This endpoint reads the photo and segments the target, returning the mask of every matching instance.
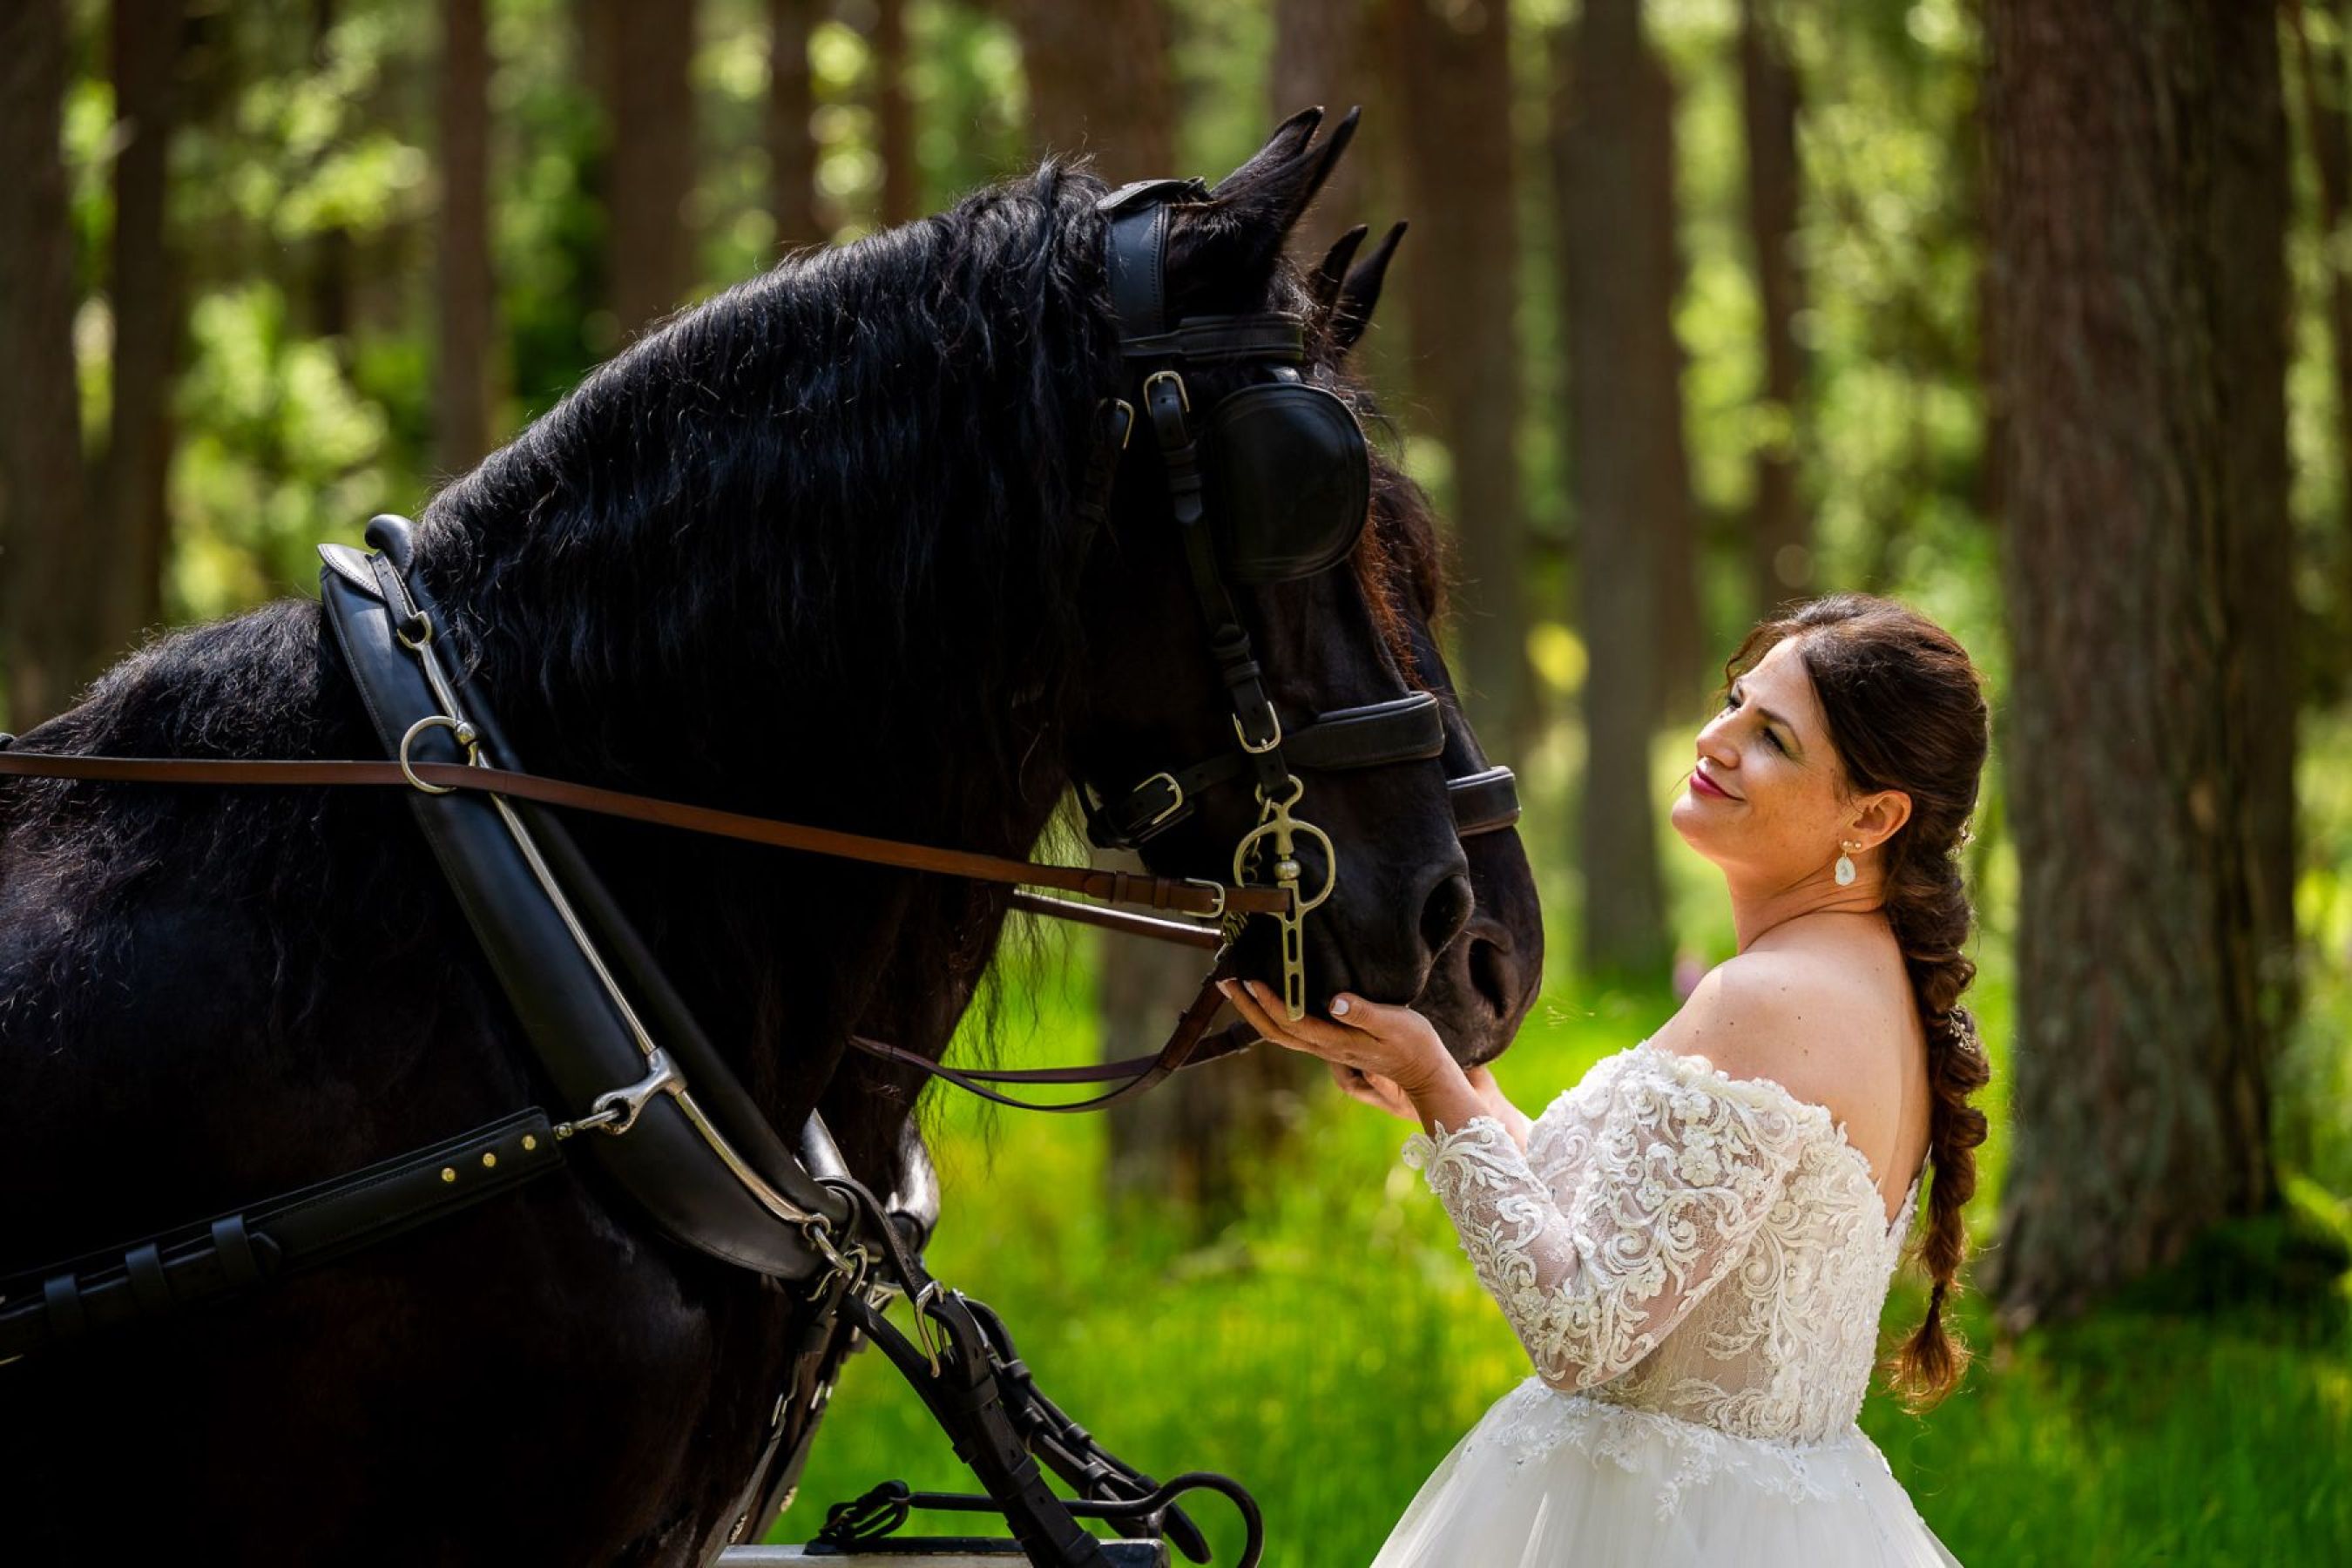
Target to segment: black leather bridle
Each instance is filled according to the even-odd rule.
[[[1259,816],[1233,850],[1232,882],[1248,885],[1271,845],[1275,884],[1289,892],[1289,908],[1277,911],[1285,1008],[1293,1021],[1305,1016],[1304,917],[1331,896],[1340,873],[1330,837],[1294,811],[1306,788],[1297,772],[1362,768],[1436,758],[1444,749],[1443,718],[1435,694],[1424,691],[1323,714],[1287,731],[1268,696],[1231,586],[1311,576],[1347,561],[1370,520],[1370,448],[1351,409],[1331,391],[1305,381],[1306,322],[1286,313],[1171,317],[1165,270],[1172,206],[1209,196],[1199,179],[1154,179],[1121,186],[1096,204],[1106,221],[1106,262],[1126,387],[1105,405],[1109,432],[1093,456],[1082,513],[1090,527],[1102,527],[1119,462],[1139,421],[1150,426],[1211,657],[1228,694],[1237,749],[1183,767],[1159,770],[1107,794],[1085,779],[1078,785],[1092,843],[1133,850],[1190,816],[1202,795],[1226,784],[1251,783]],[[1448,782],[1460,832],[1493,831],[1517,819],[1516,783],[1507,767]],[[1248,384],[1197,412],[1185,374],[1202,365],[1268,365],[1272,379]],[[1324,853],[1325,882],[1310,897],[1300,886],[1299,838],[1313,838]],[[1229,942],[1241,922],[1225,921]]]

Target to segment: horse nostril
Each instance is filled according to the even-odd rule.
[[[1423,939],[1430,954],[1442,952],[1468,922],[1475,909],[1475,893],[1466,874],[1456,872],[1445,877],[1435,885],[1423,906],[1421,928]]]
[[[1473,940],[1467,958],[1468,977],[1472,987],[1489,1005],[1497,1018],[1507,1017],[1510,1015],[1516,992],[1511,962],[1504,946],[1484,940]]]

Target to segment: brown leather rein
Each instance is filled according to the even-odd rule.
[[[704,835],[874,864],[1014,885],[1012,904],[1024,911],[1213,952],[1219,957],[1161,1051],[1111,1062],[1032,1069],[956,1069],[891,1044],[852,1033],[848,1042],[870,1055],[940,1077],[975,1094],[1020,1110],[1081,1112],[1130,1096],[1181,1068],[1217,1058],[1255,1043],[1255,1032],[1239,1025],[1203,1043],[1202,1037],[1223,999],[1214,984],[1233,973],[1219,929],[1097,907],[1017,890],[1042,886],[1103,900],[1210,917],[1285,911],[1292,895],[1284,888],[1220,883],[1018,859],[800,825],[484,765],[430,762],[145,758],[55,754],[13,750],[12,737],[0,736],[0,777],[226,786],[394,787],[491,794]],[[1119,1089],[1095,1099],[1064,1105],[1015,1100],[985,1086],[989,1083],[1119,1083]]]

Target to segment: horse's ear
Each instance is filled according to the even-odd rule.
[[[1339,289],[1330,313],[1330,331],[1340,353],[1350,351],[1367,328],[1381,294],[1386,270],[1408,226],[1402,220],[1393,226],[1371,253],[1347,271],[1345,281]],[[1354,231],[1359,238],[1365,231]]]
[[[1188,308],[1247,309],[1283,250],[1288,235],[1329,175],[1354,134],[1360,110],[1352,108],[1319,142],[1316,138],[1324,112],[1318,106],[1299,111],[1277,127],[1263,148],[1213,188],[1206,201],[1172,209],[1168,254],[1171,292],[1193,297],[1183,301]]]
[[[1345,279],[1349,264],[1369,231],[1368,226],[1357,225],[1347,231],[1330,248],[1309,282],[1318,319],[1328,317],[1338,300]]]

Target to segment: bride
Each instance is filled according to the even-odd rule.
[[[1958,858],[1988,747],[1988,712],[1978,671],[1949,635],[1900,604],[1841,594],[1757,626],[1728,664],[1724,706],[1696,737],[1696,763],[1671,814],[1680,837],[1725,872],[1738,944],[1654,1036],[1601,1061],[1532,1121],[1506,1100],[1485,1068],[1464,1071],[1421,1014],[1339,993],[1325,1018],[1287,1023],[1266,988],[1227,982],[1227,995],[1266,1039],[1324,1058],[1348,1091],[1423,1124],[1402,1148],[1453,1219],[1471,1264],[1526,1347],[1536,1373],[1504,1395],[1437,1466],[1394,1527],[1372,1568],[1709,1563],[1843,1565],[1953,1563],[1855,1420],[1876,1358],[1880,1316],[1931,1164],[1921,1259],[1933,1283],[1925,1320],[1887,1364],[1890,1379],[1924,1406],[1956,1384],[1968,1359],[1941,1320],[1967,1241],[1962,1219],[1987,1122],[1968,1100],[1990,1077],[1969,1014],[1957,1005],[1975,969],[1959,950],[1973,921]]]

